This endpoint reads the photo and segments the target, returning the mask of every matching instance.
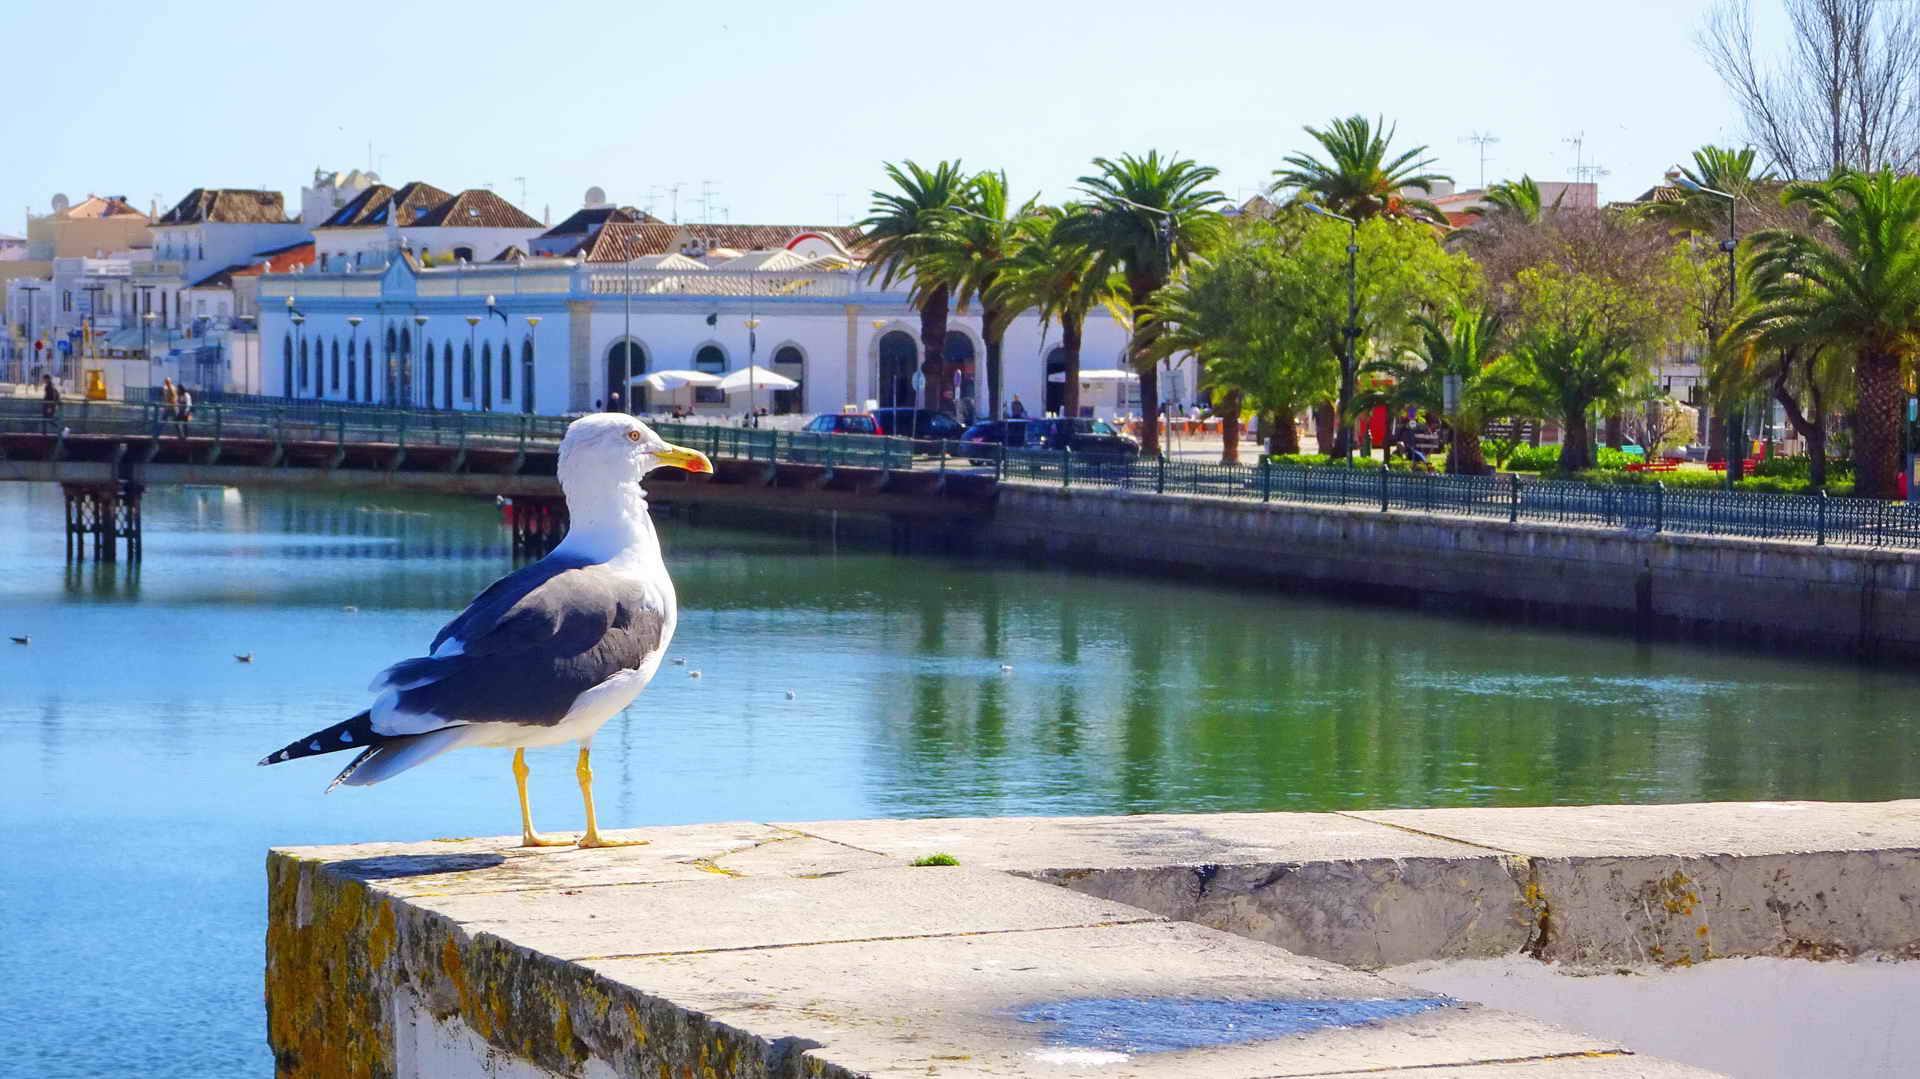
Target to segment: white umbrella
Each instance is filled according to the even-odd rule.
[[[706,372],[682,369],[670,369],[651,373],[641,380],[648,388],[656,392],[669,392],[686,386],[709,387],[721,384],[722,379],[718,376]]]
[[[756,365],[731,372],[719,380],[717,385],[723,392],[730,393],[752,390],[791,390],[800,386],[797,381],[760,366]]]
[[[1081,383],[1095,383],[1137,381],[1139,376],[1135,372],[1119,369],[1084,369],[1078,373]],[[1049,381],[1059,383],[1065,382],[1065,371],[1049,374]]]

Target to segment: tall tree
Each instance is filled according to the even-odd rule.
[[[1205,187],[1215,179],[1219,170],[1173,155],[1164,157],[1152,150],[1142,157],[1130,154],[1094,160],[1095,173],[1078,179],[1085,202],[1055,229],[1063,241],[1085,247],[1094,254],[1093,273],[1096,278],[1122,273],[1134,319],[1128,358],[1139,375],[1143,407],[1148,413],[1142,446],[1149,455],[1159,454],[1160,389],[1150,341],[1157,329],[1147,315],[1156,292],[1185,264],[1225,235],[1225,220],[1218,210],[1228,201],[1221,192]]]
[[[1809,212],[1811,229],[1772,229],[1753,235],[1748,265],[1752,305],[1728,328],[1727,337],[1766,348],[1840,349],[1851,355],[1855,404],[1853,428],[1856,492],[1867,497],[1896,498],[1901,467],[1904,378],[1920,348],[1920,178],[1884,170],[1874,173],[1845,172],[1828,182],[1801,182],[1789,185],[1784,200]]]
[[[1538,224],[1548,209],[1558,210],[1564,197],[1564,190],[1551,207],[1546,206],[1539,184],[1526,173],[1518,181],[1500,181],[1489,186],[1484,197],[1486,207],[1481,212],[1483,216],[1504,216],[1525,225]]]
[[[1430,200],[1406,197],[1405,191],[1413,189],[1430,194],[1434,185],[1451,179],[1443,174],[1425,171],[1434,163],[1424,144],[1394,155],[1390,145],[1397,129],[1358,115],[1333,120],[1324,130],[1309,126],[1304,129],[1318,144],[1326,158],[1297,153],[1283,158],[1284,168],[1275,170],[1274,192],[1291,192],[1294,200],[1309,201],[1349,217],[1361,220],[1378,216],[1413,218],[1444,226],[1448,220]]]
[[[1782,0],[1792,43],[1779,58],[1763,58],[1757,48],[1751,0],[1718,0],[1699,35],[1699,45],[1744,114],[1750,140],[1763,149],[1775,168],[1789,178],[1825,179],[1842,170],[1913,169],[1920,161],[1920,9],[1909,3],[1887,3],[1880,0]]]
[[[1058,321],[1064,365],[1062,412],[1068,416],[1078,416],[1082,341],[1085,318],[1092,308],[1113,295],[1112,279],[1097,274],[1095,255],[1086,247],[1064,238],[1059,224],[1077,208],[1040,207],[1018,220],[1020,237],[995,284],[998,304],[1010,313],[1036,309],[1043,327]]]
[[[1391,387],[1379,395],[1381,402],[1396,406],[1410,405],[1440,416],[1445,412],[1445,382],[1456,378],[1459,389],[1454,412],[1446,416],[1456,435],[1447,464],[1447,472],[1475,475],[1488,471],[1481,447],[1481,431],[1491,409],[1498,410],[1503,402],[1489,390],[1485,376],[1500,353],[1501,319],[1483,308],[1458,300],[1450,305],[1444,320],[1421,314],[1412,318],[1419,340],[1407,353],[1386,356],[1369,363],[1363,370],[1388,377]]]
[[[995,287],[1020,243],[1020,221],[1035,211],[1035,198],[1016,208],[1011,206],[1005,172],[982,172],[973,177],[936,227],[941,234],[924,262],[930,275],[951,283],[955,310],[963,313],[976,301],[981,309],[989,416],[1000,417],[1002,406],[1004,337],[1014,311],[1009,309],[1006,295]]]
[[[869,276],[885,287],[902,280],[911,280],[910,301],[919,312],[923,370],[927,379],[924,407],[938,409],[951,404],[952,384],[944,368],[944,350],[953,279],[942,275],[950,234],[944,228],[948,208],[961,198],[971,179],[957,161],[942,161],[930,170],[912,161],[884,166],[894,190],[874,190],[869,216],[858,224],[870,245]]]

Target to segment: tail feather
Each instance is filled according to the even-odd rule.
[[[461,744],[471,732],[466,726],[455,726],[420,734],[390,738],[366,749],[347,766],[327,787],[328,792],[341,785],[370,786],[423,763]]]
[[[363,711],[357,715],[297,740],[261,759],[257,764],[264,766],[298,758],[344,750],[368,748],[386,741],[390,738],[373,730],[369,711]]]

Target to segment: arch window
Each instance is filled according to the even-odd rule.
[[[391,399],[392,403],[404,408],[414,400],[415,356],[410,327],[403,325],[400,330],[399,339],[399,352],[396,365],[398,386],[396,392]]]
[[[435,384],[435,370],[437,353],[429,338],[424,344],[424,353],[425,359],[422,372],[423,384],[423,401],[430,408],[434,400]]]
[[[457,260],[463,262],[471,263],[474,258],[474,249],[469,246],[457,246],[451,249],[452,256]]]
[[[915,402],[912,377],[918,365],[918,349],[913,337],[904,331],[895,330],[885,334],[879,341],[878,387],[877,398],[883,407],[912,407]]]
[[[493,385],[492,381],[493,361],[493,352],[490,341],[481,345],[479,377],[482,409],[490,411],[493,404]]]
[[[727,359],[724,350],[717,345],[708,344],[700,347],[694,357],[694,369],[707,373],[719,375],[726,373]],[[726,393],[717,387],[694,387],[694,400],[696,404],[726,404]]]
[[[503,404],[512,401],[513,374],[512,369],[512,349],[510,343],[503,341],[500,353],[501,360],[500,395]]]
[[[358,400],[358,392],[357,363],[350,343],[346,361],[346,400],[353,401]]]
[[[463,400],[471,402],[474,396],[474,355],[471,341],[462,347],[461,395]]]
[[[309,361],[309,343],[303,338],[299,345],[299,388],[304,391],[310,384]]]
[[[1044,409],[1047,413],[1060,414],[1064,412],[1067,388],[1065,380],[1067,351],[1064,347],[1056,346],[1047,353],[1044,368]],[[1062,376],[1058,382],[1053,379],[1055,375]]]
[[[535,409],[534,345],[530,336],[523,343],[521,351],[522,377],[522,412],[533,413]]]
[[[373,400],[373,341],[365,341],[360,346],[360,385],[367,387],[367,400]],[[347,363],[353,363],[353,357],[348,356]]]
[[[287,333],[283,338],[283,395],[289,398],[293,396],[295,388],[294,375],[294,347],[292,335]]]
[[[452,341],[443,344],[443,376],[442,383],[443,407],[447,409],[453,409],[454,361],[454,351]]]
[[[772,359],[772,368],[775,372],[802,384],[793,389],[775,391],[772,396],[772,409],[775,414],[789,414],[802,411],[804,404],[804,375],[805,355],[796,345],[784,345],[774,351]]]
[[[330,382],[319,387],[322,396],[326,393],[330,384],[333,392],[338,393],[342,384],[341,359],[341,351],[338,339],[334,338],[331,342],[330,369]],[[349,363],[352,357],[349,353]]]
[[[645,412],[647,397],[646,387],[638,382],[648,370],[648,355],[644,344],[631,340],[617,341],[609,350],[606,357],[607,408],[612,409],[612,394],[620,393],[623,408],[631,412]],[[629,370],[631,374],[631,385],[626,385]]]

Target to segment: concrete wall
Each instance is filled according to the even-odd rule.
[[[1251,581],[1448,612],[1612,629],[1696,640],[1711,639],[1891,659],[1920,658],[1920,607],[1911,602],[1920,583],[1920,553],[1692,536],[1634,534],[1616,529],[1438,518],[1357,508],[1310,507],[1006,484],[980,540],[989,552],[1077,564]]]

